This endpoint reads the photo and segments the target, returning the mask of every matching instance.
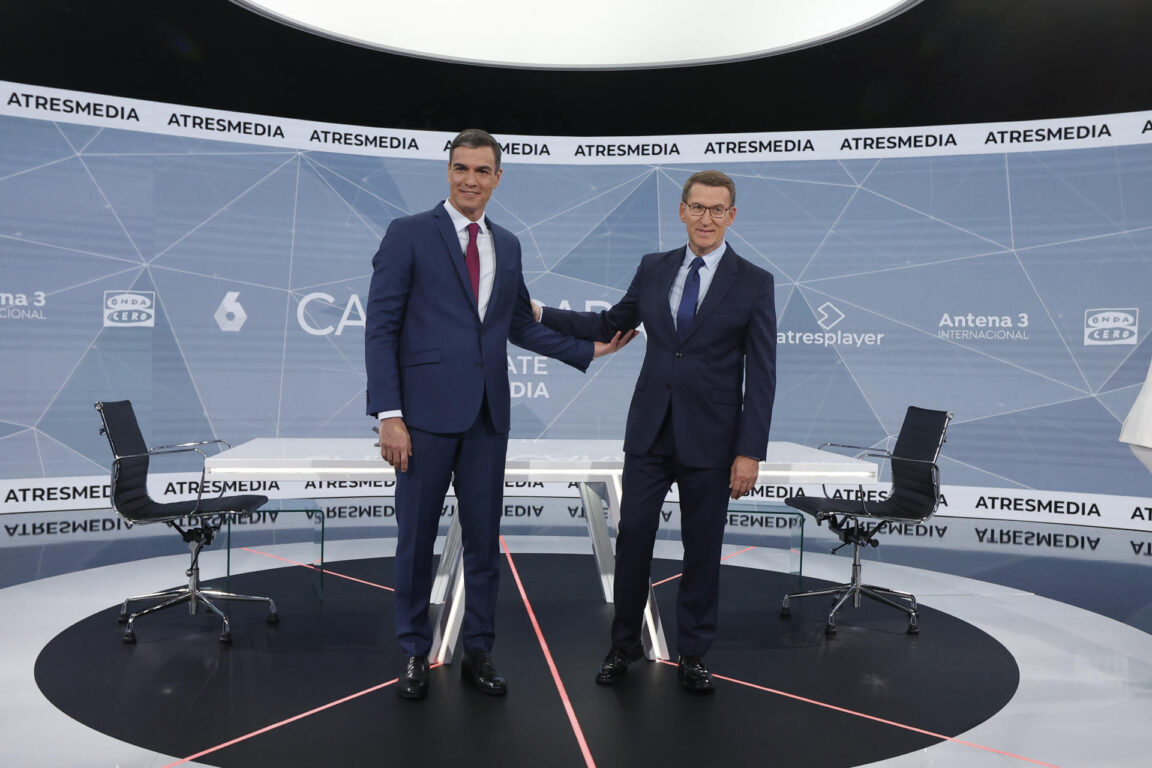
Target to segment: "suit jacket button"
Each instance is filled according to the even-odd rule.
[[[675,358],[681,358],[683,357],[683,353],[681,352],[677,352],[675,356],[677,357]]]

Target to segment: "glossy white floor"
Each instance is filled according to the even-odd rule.
[[[1020,687],[1010,704],[992,718],[956,739],[877,764],[890,768],[996,768],[1003,766],[1049,765],[1064,768],[1148,766],[1148,723],[1152,721],[1152,635],[1103,616],[1021,590],[915,568],[872,562],[866,564],[866,580],[917,594],[922,603],[965,620],[993,636],[1013,653],[1020,670]],[[50,639],[78,619],[109,607],[121,596],[170,581],[185,565],[184,557],[165,557],[88,569],[0,589],[0,613],[6,617],[0,636],[3,659],[0,677],[0,766],[156,768],[173,764],[179,757],[153,753],[110,738],[68,718],[40,695],[32,670],[38,653]],[[511,552],[588,553],[587,541],[578,537],[508,536]],[[843,581],[849,561],[845,557],[808,553],[803,564],[806,575],[833,581]],[[380,540],[331,543],[326,552],[328,561],[387,555]],[[739,555],[741,565],[786,570],[787,558],[775,550],[752,550]],[[233,552],[234,573],[283,566],[281,562],[244,552]],[[312,545],[283,545],[261,549],[300,561],[311,557]],[[219,552],[207,554],[202,565],[206,577],[224,571]],[[677,557],[677,544],[658,542],[658,556]]]

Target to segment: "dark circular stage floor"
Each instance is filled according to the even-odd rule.
[[[796,601],[789,621],[778,617],[780,597],[798,587],[795,576],[725,564],[723,568],[721,632],[706,661],[718,678],[716,692],[703,696],[682,692],[673,665],[639,662],[620,686],[598,686],[593,678],[606,647],[612,607],[602,602],[591,556],[522,553],[513,560],[525,594],[524,599],[505,560],[494,658],[510,687],[504,698],[486,697],[461,683],[457,664],[433,669],[430,697],[420,703],[400,700],[392,688],[404,660],[392,637],[392,592],[378,586],[391,583],[392,560],[381,558],[328,563],[327,570],[363,581],[325,575],[321,596],[315,571],[289,566],[231,577],[228,589],[275,598],[282,621],[268,626],[262,604],[229,603],[234,642],[218,643],[219,619],[176,608],[137,620],[137,644],[122,644],[117,604],[72,625],[46,645],[36,662],[36,680],[46,698],[72,718],[120,740],[201,764],[242,768],[340,765],[513,766],[705,766],[854,767],[930,746],[987,720],[1011,699],[1020,677],[1013,658],[1000,643],[971,625],[938,611],[922,607],[921,635],[909,636],[900,613],[869,603],[842,613],[836,638],[824,637],[824,599]],[[670,641],[674,646],[674,580],[655,588]],[[675,575],[677,562],[656,560],[653,581]],[[803,589],[823,584],[805,578]]]

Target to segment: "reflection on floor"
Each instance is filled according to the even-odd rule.
[[[1146,620],[1146,590],[1134,589],[1131,572],[1142,564],[1096,562],[1084,556],[1034,558],[886,543],[878,552],[933,566],[933,570],[873,561],[864,566],[867,581],[915,592],[925,607],[920,637],[906,636],[900,615],[871,606],[845,610],[836,639],[824,638],[821,604],[797,605],[789,622],[778,618],[779,595],[798,581],[786,573],[795,558],[733,536],[727,551],[721,635],[707,661],[722,678],[716,695],[700,698],[681,693],[672,666],[641,663],[618,689],[593,684],[611,610],[602,601],[586,538],[511,531],[501,599],[496,660],[510,682],[510,696],[494,701],[462,687],[455,666],[435,670],[430,699],[415,705],[400,701],[390,689],[401,659],[391,640],[389,539],[328,541],[324,559],[337,576],[287,564],[316,558],[312,542],[270,542],[208,553],[203,564],[205,579],[232,569],[231,587],[275,596],[284,621],[268,628],[258,606],[233,606],[234,645],[217,643],[218,620],[177,610],[140,619],[135,647],[121,644],[114,613],[124,595],[178,582],[186,560],[178,554],[138,561],[103,551],[74,559],[86,569],[14,584],[0,592],[5,615],[0,706],[6,738],[0,744],[0,764],[54,766],[268,765],[406,763],[421,758],[426,765],[616,765],[977,766],[1145,766],[1143,730],[1152,710],[1152,637],[1145,631],[1021,588],[1029,578],[1050,591],[1072,583],[1072,601],[1099,600],[1110,613]],[[828,541],[813,531],[805,541],[804,580],[844,581],[849,558],[826,555]],[[666,622],[673,623],[677,544],[661,541],[655,581]],[[1121,594],[1103,595],[1091,578],[1116,579],[1121,571],[1130,580]],[[40,569],[60,553],[35,558],[23,551],[3,566],[10,582],[13,561]],[[1007,585],[944,574],[967,564]]]

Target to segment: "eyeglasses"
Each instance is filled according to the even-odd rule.
[[[708,212],[713,220],[718,220],[725,215],[731,206],[716,205],[709,207],[704,206],[698,203],[686,203],[686,208],[689,214],[695,218],[701,218],[705,212]]]

